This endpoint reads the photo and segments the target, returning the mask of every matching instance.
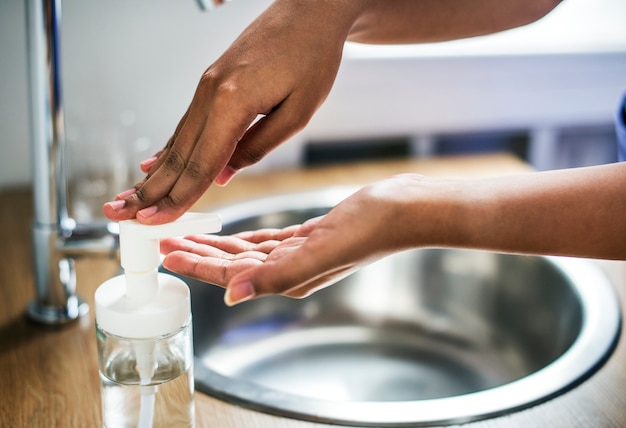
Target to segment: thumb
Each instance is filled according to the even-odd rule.
[[[303,267],[301,263],[295,263],[291,261],[292,257],[285,257],[278,260],[271,261],[267,261],[261,265],[250,268],[236,275],[229,281],[224,298],[226,304],[230,306],[264,295],[286,293],[291,289],[298,286],[302,281],[308,279],[306,272],[303,271]]]
[[[256,293],[254,285],[251,281],[247,280],[241,280],[243,281],[234,282],[227,286],[224,298],[225,303],[229,306],[233,306],[237,304],[245,301],[250,300],[256,297]]]

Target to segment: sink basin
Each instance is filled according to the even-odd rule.
[[[373,426],[407,426],[455,424],[504,414],[551,399],[587,379],[604,363],[615,347],[621,323],[620,310],[612,286],[591,260],[498,254],[488,252],[446,249],[404,251],[367,266],[339,283],[300,301],[273,295],[229,308],[223,305],[223,289],[188,279],[191,290],[194,322],[195,374],[197,390],[253,409],[299,419],[344,425]],[[356,189],[328,188],[310,192],[273,196],[228,206],[218,211],[224,220],[224,234],[267,227],[284,227],[324,213]]]

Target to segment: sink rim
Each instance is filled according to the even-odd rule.
[[[343,425],[380,426],[410,426],[469,422],[512,412],[544,402],[575,387],[593,375],[608,359],[619,341],[621,330],[621,313],[617,296],[610,282],[598,265],[590,260],[551,256],[535,256],[545,259],[566,277],[579,297],[583,311],[583,319],[580,333],[567,351],[545,367],[525,377],[500,386],[476,392],[450,397],[398,402],[388,401],[332,401],[300,396],[268,388],[245,380],[229,378],[206,367],[197,356],[195,363],[196,383],[198,390],[222,399],[264,412],[305,420]],[[242,213],[251,213],[255,216],[282,211],[335,205],[357,189],[348,185],[301,192],[264,197],[225,206],[217,210],[226,225],[242,217]]]

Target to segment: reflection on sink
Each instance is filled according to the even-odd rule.
[[[616,296],[605,278],[590,261],[564,258],[516,256],[474,251],[428,249],[403,252],[374,263],[337,284],[300,301],[277,296],[266,297],[231,308],[223,306],[223,289],[189,280],[192,293],[196,385],[198,390],[252,408],[294,418],[348,425],[391,426],[459,423],[498,415],[544,401],[572,387],[589,377],[609,356],[619,335],[620,317]],[[222,208],[225,234],[264,227],[284,227],[324,213],[354,189],[332,188],[319,191],[265,198]]]

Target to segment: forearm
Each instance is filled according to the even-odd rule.
[[[345,0],[276,0],[263,15],[284,23],[292,21],[294,17],[312,17],[317,23],[309,28],[303,27],[303,31],[312,30],[317,37],[339,37],[355,42],[375,44],[410,43],[423,43],[458,39],[493,33],[525,25],[540,19],[556,7],[561,0],[472,0]]]
[[[541,18],[557,6],[561,0],[517,0],[513,1],[491,0],[380,0],[360,2],[363,6],[350,32],[348,40],[364,43],[418,43],[450,40],[488,34],[528,24]]]
[[[442,190],[440,196],[425,205],[416,201],[412,209],[417,214],[411,228],[415,233],[412,238],[419,247],[424,243],[431,246],[472,248],[513,253],[562,255],[611,259],[626,259],[626,162],[594,167],[533,173],[522,176],[454,182],[433,182],[434,187]]]

